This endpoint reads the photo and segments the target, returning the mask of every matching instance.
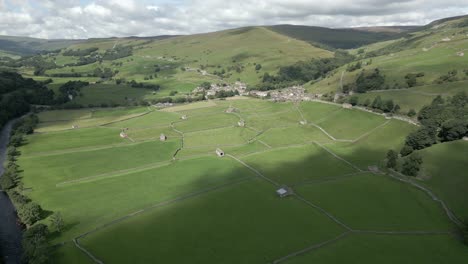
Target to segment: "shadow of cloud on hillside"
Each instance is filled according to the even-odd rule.
[[[191,200],[233,188],[242,188],[242,183],[247,182],[251,179],[257,178],[261,181],[266,181],[260,177],[255,177],[255,173],[246,171],[249,170],[243,166],[226,173],[221,178],[217,170],[208,168],[204,177],[199,178],[183,186],[178,186],[174,187],[179,192],[178,198],[170,197],[162,198],[158,201],[147,201],[145,207],[147,211],[120,218],[119,220],[110,222],[104,224],[102,229],[80,239],[85,241],[84,246],[90,246],[87,242],[89,238],[93,239],[110,239],[106,236],[112,237],[112,231],[119,230],[125,230],[131,227],[136,232],[140,232],[138,226],[126,226],[132,219],[138,222],[139,217],[151,217],[151,213],[159,210],[160,217],[164,217],[173,214],[170,206],[194,206],[192,205],[187,205]],[[319,159],[322,153],[318,152],[308,156],[302,160],[288,161],[285,157],[285,161],[278,164],[273,168],[266,169],[260,172],[268,177],[274,175],[291,175],[291,168],[308,168],[310,164]],[[185,238],[186,234],[176,234],[182,237],[173,237],[164,243],[166,248],[183,248],[187,246]],[[372,164],[378,163],[378,159],[383,156],[381,152],[357,148],[351,155],[366,153],[376,159]],[[265,195],[270,197],[266,199],[276,199],[280,200],[275,191],[280,187],[266,182],[271,186],[269,194],[263,191],[259,191],[256,195]],[[239,202],[226,200],[223,203],[227,213],[234,208],[239,211]],[[239,230],[236,232],[245,232],[245,239],[255,241],[255,230]],[[268,256],[264,261],[272,261],[283,256],[286,252],[276,252]],[[208,201],[219,202],[215,200],[203,200],[203,203],[196,204],[197,209],[193,210],[203,212],[205,207],[209,205]],[[215,225],[218,220],[214,219],[211,216],[206,219],[206,224]],[[92,248],[87,248],[99,257],[104,249],[100,249],[96,250]],[[139,190],[130,186],[125,192],[134,192]],[[232,230],[225,230],[226,234],[233,232],[239,227],[232,226]],[[299,250],[311,245],[304,244],[300,247],[292,250]],[[180,163],[186,161],[176,161],[171,165],[176,166]],[[325,175],[322,179],[335,176],[341,175]],[[115,199],[122,199],[121,195],[116,195]],[[246,210],[246,218],[252,217]],[[208,243],[201,237],[201,243]],[[129,246],[123,242],[122,248]],[[291,185],[294,185],[302,182],[292,182]],[[320,171],[311,171],[315,174],[320,173]],[[279,186],[285,183],[279,180]],[[206,234],[207,238],[215,234]],[[221,159],[231,159],[230,157],[218,158]],[[288,197],[284,199],[296,199],[293,197]],[[133,259],[130,253],[128,260]],[[214,244],[209,243],[213,247],[218,247]],[[330,158],[336,159],[331,154]],[[104,184],[107,180],[100,181]],[[348,156],[342,156],[345,160]],[[173,175],[174,178],[180,175]],[[170,231],[173,227],[168,227]],[[174,223],[174,227],[178,225]],[[286,231],[288,227],[284,227]],[[309,210],[316,210],[312,208]]]

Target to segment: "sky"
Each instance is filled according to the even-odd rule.
[[[284,24],[319,26],[336,28],[347,27],[405,25],[423,25],[440,18],[468,14],[468,0],[297,0],[132,0],[0,0],[0,35],[25,36],[52,39],[64,38],[73,39],[108,37],[174,35],[202,33],[245,26]]]

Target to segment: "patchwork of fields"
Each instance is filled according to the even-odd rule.
[[[39,116],[41,121],[36,133],[28,137],[28,144],[22,147],[18,163],[24,171],[22,177],[28,195],[46,210],[61,212],[66,224],[63,233],[52,236],[52,243],[64,243],[54,251],[54,261],[58,263],[92,263],[97,260],[107,263],[150,263],[156,261],[163,263],[356,263],[457,263],[468,257],[468,252],[453,236],[454,227],[438,204],[423,192],[379,173],[371,172],[369,166],[379,165],[390,148],[397,148],[415,127],[404,122],[361,111],[320,103],[274,103],[252,99],[210,101],[157,110],[151,107],[42,112]],[[274,191],[283,186],[291,187],[293,194],[282,199]],[[214,151],[221,148],[227,154],[221,158]],[[124,130],[128,138],[120,138],[119,133]],[[161,133],[168,137],[166,141],[160,141]],[[233,113],[225,113],[228,108],[234,109]],[[242,120],[245,126],[237,124]]]

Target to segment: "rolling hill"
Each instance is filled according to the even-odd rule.
[[[336,29],[320,27],[293,25],[276,25],[268,27],[269,29],[290,37],[305,41],[314,45],[322,45],[329,48],[340,49],[349,49],[356,48],[361,46],[383,41],[397,38],[401,36],[410,29],[414,29],[416,27],[411,27],[407,28],[403,27],[394,28],[390,27],[370,28],[350,28]]]
[[[374,98],[378,95],[393,100],[406,110],[413,108],[417,110],[423,105],[438,95],[448,96],[464,89],[468,83],[468,56],[464,53],[468,52],[468,16],[463,16],[434,22],[421,28],[421,30],[410,32],[404,37],[395,40],[391,40],[368,45],[350,51],[357,56],[357,60],[336,70],[325,79],[307,85],[310,92],[322,93],[333,92],[342,92],[341,88],[347,85],[353,86],[362,71],[370,72],[377,67],[385,77],[385,83],[376,89],[378,93],[357,94],[361,101]],[[408,74],[420,75],[412,85],[408,84]],[[361,69],[352,71],[348,70],[348,65],[355,65],[359,61],[362,65]]]

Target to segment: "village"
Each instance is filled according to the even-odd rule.
[[[233,84],[211,84],[209,88],[204,87],[200,86],[194,89],[192,93],[197,94],[205,91],[206,100],[223,92],[227,92],[241,96],[249,96],[264,99],[275,102],[284,102],[291,101],[295,102],[304,101],[310,101],[320,99],[322,98],[322,94],[317,94],[307,93],[303,86],[294,86],[278,90],[265,91],[253,90],[248,90],[246,84],[238,81]]]

